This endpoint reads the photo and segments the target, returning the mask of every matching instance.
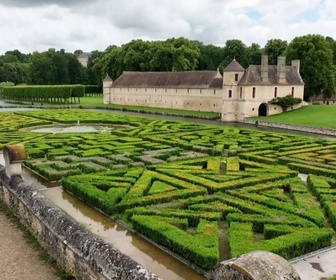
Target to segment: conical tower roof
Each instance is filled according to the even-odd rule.
[[[245,71],[245,70],[234,58],[229,65],[223,70],[229,72],[236,72]]]
[[[107,74],[103,81],[104,82],[112,82],[112,80],[108,74]]]

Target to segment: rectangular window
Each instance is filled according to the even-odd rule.
[[[232,90],[229,90],[228,93],[228,98],[232,98]]]
[[[240,87],[240,99],[242,99],[242,87]]]
[[[252,92],[252,98],[255,98],[256,93],[256,89],[257,88],[253,87]]]
[[[235,81],[238,81],[238,76],[239,78],[238,74],[235,74]]]
[[[278,97],[277,96],[277,87],[275,87],[274,92],[274,98]]]
[[[294,96],[294,87],[292,87],[291,91],[291,95]]]

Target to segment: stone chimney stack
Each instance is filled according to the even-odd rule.
[[[277,65],[277,69],[278,83],[286,83],[286,58],[283,56],[279,56],[278,59]]]
[[[299,74],[300,72],[300,60],[292,60],[291,65],[296,67],[296,68]]]
[[[269,82],[268,75],[268,56],[266,55],[262,55],[261,66],[261,75],[262,83],[267,83]]]

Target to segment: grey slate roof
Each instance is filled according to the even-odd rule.
[[[195,88],[199,89],[214,88],[222,88],[223,81],[222,77],[218,71],[193,71],[171,72],[138,72],[124,71],[122,75],[114,81],[112,87],[137,88]]]
[[[272,84],[278,84],[277,70],[277,66],[275,65],[269,65],[268,68],[268,78],[269,82],[267,83],[262,83],[261,74],[261,66],[259,65],[250,65],[246,70],[243,76],[239,82],[239,85],[249,85]],[[286,66],[286,80],[288,84],[293,85],[304,85],[304,83],[302,79],[295,66]]]
[[[234,58],[229,65],[223,70],[226,72],[240,72],[245,71],[245,70]]]

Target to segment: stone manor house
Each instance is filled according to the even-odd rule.
[[[200,111],[220,112],[222,121],[243,121],[246,117],[265,116],[281,113],[282,107],[268,103],[274,98],[289,95],[303,100],[304,88],[304,83],[300,75],[300,60],[293,60],[290,66],[286,65],[285,57],[278,57],[277,65],[268,65],[268,56],[262,55],[261,65],[251,65],[245,70],[235,59],[223,70],[223,77],[219,71],[195,71],[173,72],[135,72],[125,71],[114,82],[108,75],[103,81],[103,94],[104,104],[114,104],[143,106]],[[302,103],[287,109],[289,110],[299,108]]]

